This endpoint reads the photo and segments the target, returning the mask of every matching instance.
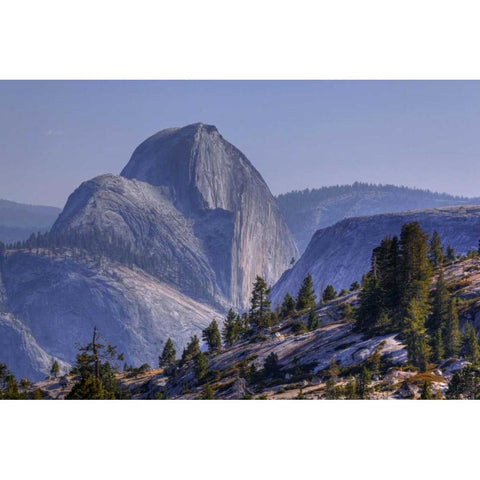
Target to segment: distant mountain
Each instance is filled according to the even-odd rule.
[[[418,221],[423,229],[430,234],[437,230],[444,243],[453,246],[457,253],[465,253],[471,249],[477,249],[480,236],[480,206],[454,206],[427,210],[411,211],[345,219],[332,226],[317,231],[300,259],[293,268],[285,272],[272,290],[271,297],[273,305],[280,303],[287,292],[296,295],[302,281],[309,273],[312,275],[317,295],[330,283],[337,289],[348,288],[352,282],[361,280],[362,275],[369,270],[372,251],[386,235],[399,235],[402,225],[409,222]]]
[[[259,173],[239,150],[224,139],[213,125],[196,124],[164,130],[152,136],[139,146],[120,175],[102,175],[80,185],[70,196],[65,207],[48,236],[36,238],[22,248],[9,250],[0,262],[0,308],[26,327],[42,351],[70,364],[75,358],[75,342],[87,342],[94,325],[125,354],[126,361],[136,365],[155,362],[167,338],[171,336],[179,354],[193,333],[200,334],[202,328],[215,317],[220,320],[229,306],[246,309],[255,275],[261,275],[272,285],[298,255],[293,238],[270,191]],[[38,376],[44,373],[46,368],[33,365],[28,358],[21,365],[23,372],[36,367]],[[18,359],[8,366],[20,376]],[[0,362],[10,355],[9,349],[0,352]]]
[[[480,204],[480,198],[466,198],[440,193],[435,193],[430,191],[390,185],[376,185],[356,182],[352,185],[347,185],[324,187],[317,189],[306,189],[302,191],[294,191],[277,196],[277,201],[281,211],[294,236],[299,251],[303,253],[316,230],[330,226],[343,219],[347,218],[430,208],[453,205],[469,205]]]
[[[33,233],[44,232],[50,229],[62,210],[56,207],[28,205],[0,199],[0,241],[4,243],[8,243],[25,240]]]

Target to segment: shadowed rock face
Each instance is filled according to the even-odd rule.
[[[309,272],[312,276],[317,294],[330,283],[337,289],[346,288],[354,281],[360,281],[362,275],[369,270],[372,251],[386,235],[399,235],[403,224],[417,220],[423,229],[430,234],[436,229],[445,245],[450,244],[459,253],[465,253],[470,249],[477,249],[480,236],[480,206],[459,206],[457,207],[445,207],[429,210],[413,211],[347,219],[329,227],[316,232],[302,257],[293,268],[284,273],[272,290],[272,304],[280,303],[287,292],[296,295],[302,281]]]
[[[243,154],[221,136],[214,126],[195,124],[186,127],[163,130],[148,139],[137,148],[119,177],[110,175],[99,177],[82,185],[69,199],[65,209],[51,231],[58,232],[73,230],[84,232],[102,232],[130,243],[142,251],[161,259],[158,277],[199,300],[243,308],[247,306],[252,284],[256,275],[261,275],[272,285],[298,254],[290,233],[267,186],[260,175]]]

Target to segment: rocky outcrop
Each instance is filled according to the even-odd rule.
[[[146,363],[156,365],[166,339],[171,337],[179,355],[192,334],[197,334],[215,317],[219,318],[221,313],[212,308],[195,301],[140,269],[127,267],[107,259],[73,258],[72,251],[54,252],[41,250],[37,253],[22,251],[9,252],[3,263],[2,274],[4,281],[4,301],[1,308],[11,313],[1,316],[2,344],[0,350],[0,362],[6,363],[16,375],[37,379],[48,373],[55,356],[65,365],[73,363],[77,352],[76,346],[89,343],[94,326],[98,328],[103,338],[124,353],[126,362],[137,366]]]
[[[259,174],[243,154],[221,136],[215,127],[196,123],[186,127],[163,130],[145,141],[136,149],[120,176],[102,176],[84,184],[71,195],[64,210],[51,231],[56,232],[72,231],[95,235],[100,232],[128,243],[160,263],[156,273],[161,280],[173,284],[187,294],[199,299],[242,308],[247,306],[252,284],[256,275],[261,275],[272,285],[298,254],[290,233],[267,186]]]
[[[312,275],[317,295],[330,283],[337,289],[348,288],[353,281],[360,281],[362,275],[369,270],[372,249],[376,247],[386,235],[398,235],[403,224],[413,221],[418,221],[423,229],[430,234],[437,230],[445,245],[450,244],[457,253],[465,253],[470,249],[477,249],[480,236],[480,206],[458,206],[456,207],[445,207],[429,210],[413,211],[348,219],[339,222],[333,226],[317,231],[301,258],[293,268],[284,273],[272,290],[271,298],[273,305],[280,303],[287,292],[296,295],[303,279],[310,273]]]
[[[294,236],[298,248],[302,254],[316,231],[330,226],[346,218],[398,212],[410,210],[433,208],[444,206],[480,204],[480,198],[470,199],[428,191],[390,185],[375,185],[356,182],[352,185],[333,186],[301,191],[295,191],[277,196],[279,206]]]

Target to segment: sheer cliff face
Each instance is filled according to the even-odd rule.
[[[272,285],[298,254],[291,235],[268,188],[260,175],[243,154],[221,136],[215,127],[197,123],[183,128],[167,129],[152,136],[138,147],[119,177],[109,175],[100,177],[84,184],[71,196],[53,231],[60,232],[68,230],[102,232],[129,242],[137,248],[160,259],[159,278],[173,284],[187,294],[201,300],[244,308],[248,305],[249,294],[256,275],[261,275]]]
[[[449,243],[459,253],[465,253],[470,249],[477,249],[480,236],[480,206],[458,206],[456,207],[445,207],[429,210],[422,210],[347,219],[329,227],[316,232],[302,257],[292,269],[284,273],[272,290],[272,305],[280,303],[287,292],[296,295],[303,279],[309,272],[312,276],[317,295],[330,283],[337,289],[348,288],[352,282],[361,280],[362,275],[369,270],[372,249],[376,247],[386,235],[399,235],[403,224],[417,220],[423,229],[430,234],[437,230],[445,246]]]

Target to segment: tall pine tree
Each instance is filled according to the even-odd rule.
[[[297,310],[301,310],[313,308],[316,306],[316,295],[314,291],[312,277],[309,273],[303,281],[301,286],[298,292],[296,306]]]

